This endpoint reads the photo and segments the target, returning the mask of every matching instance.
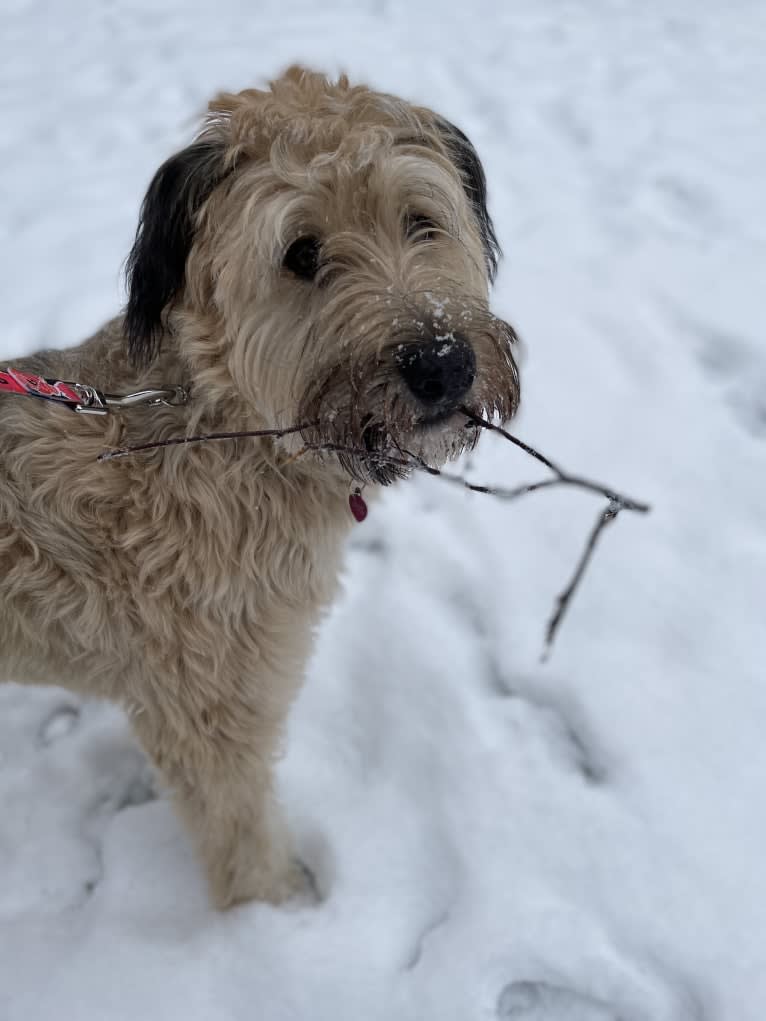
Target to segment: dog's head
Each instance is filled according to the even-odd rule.
[[[336,84],[301,68],[292,68],[267,90],[217,96],[198,140],[162,165],[149,187],[128,266],[129,288],[126,327],[133,360],[151,361],[169,327],[176,331],[199,393],[207,400],[244,402],[260,422],[282,426],[310,423],[302,438],[362,452],[339,457],[344,470],[356,477],[388,482],[394,473],[370,454],[407,452],[440,464],[472,443],[476,435],[459,408],[508,419],[518,406],[519,388],[511,327],[489,312],[488,292],[500,251],[487,208],[485,174],[472,144],[458,128],[429,110],[339,79]]]

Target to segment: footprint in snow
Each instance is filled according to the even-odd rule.
[[[692,231],[696,234],[702,233],[706,235],[714,232],[720,228],[720,217],[713,198],[703,186],[680,175],[671,173],[665,173],[657,176],[652,182],[653,191],[659,217],[671,227],[681,227]]]
[[[671,309],[671,315],[681,329],[690,336],[695,346],[697,359],[702,370],[712,384],[719,390],[733,417],[746,432],[759,440],[766,436],[766,362],[756,337],[741,335],[715,325],[696,321],[676,309]]]
[[[603,1002],[562,987],[535,981],[518,981],[508,985],[501,991],[497,1004],[497,1017],[503,1021],[571,1021],[622,1021],[618,1014]]]
[[[38,737],[39,745],[48,746],[69,735],[75,728],[79,722],[80,712],[77,707],[70,705],[59,706],[40,726]]]

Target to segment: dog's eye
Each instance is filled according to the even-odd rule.
[[[319,269],[321,244],[318,239],[312,236],[303,236],[294,241],[288,248],[284,256],[283,263],[284,267],[297,276],[303,279],[310,280],[315,277]]]
[[[406,219],[406,234],[408,239],[416,241],[433,241],[439,230],[438,225],[429,217],[423,214],[409,213]]]

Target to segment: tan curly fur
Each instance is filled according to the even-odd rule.
[[[286,714],[300,684],[320,613],[333,598],[345,538],[353,522],[347,503],[352,479],[387,481],[363,459],[298,453],[309,438],[391,451],[407,449],[439,465],[474,441],[459,413],[429,423],[402,380],[395,358],[403,344],[462,335],[475,352],[475,379],[464,401],[474,410],[509,418],[519,401],[510,327],[489,313],[487,299],[492,257],[486,229],[445,123],[428,109],[293,67],[267,89],[218,96],[187,160],[197,178],[167,172],[147,198],[134,256],[128,319],[117,317],[81,346],[11,362],[23,370],[120,392],[173,383],[188,386],[192,399],[182,408],[137,409],[93,419],[32,399],[0,395],[0,679],[59,684],[85,695],[112,699],[125,707],[140,742],[161,773],[200,848],[214,900],[221,907],[254,897],[277,902],[301,889],[305,881],[272,796],[272,766]],[[111,447],[200,432],[292,425],[300,420],[313,423],[302,437],[209,443],[99,464],[97,456]],[[160,292],[161,316],[141,329],[142,285],[151,296],[155,253],[160,277],[172,260],[151,251],[154,235],[174,230],[173,216],[190,218],[178,287]],[[317,276],[303,280],[283,267],[286,248],[307,234],[322,243]],[[151,209],[176,186],[186,189],[174,210]]]

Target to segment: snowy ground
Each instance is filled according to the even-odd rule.
[[[319,908],[246,906],[221,917],[209,911],[198,866],[167,802],[152,800],[144,764],[118,713],[54,690],[0,689],[0,1021],[400,1021],[762,1021],[766,1013],[766,626],[766,347],[759,294],[765,281],[766,9],[760,1],[477,0],[465,5],[408,0],[240,2],[4,0],[0,36],[1,349],[5,357],[78,340],[119,307],[120,274],[144,186],[157,164],[191,134],[196,115],[213,90],[255,83],[296,59],[353,74],[438,108],[469,132],[485,160],[494,214],[507,255],[496,292],[496,308],[517,323],[526,339],[524,410],[515,430],[570,468],[605,479],[656,506],[650,518],[624,517],[608,532],[547,667],[539,663],[542,633],[554,597],[570,571],[599,504],[585,495],[549,492],[508,507],[419,478],[391,493],[355,533],[344,598],[328,622],[295,713],[279,781],[297,840],[326,897]],[[486,438],[473,461],[474,478],[500,482],[537,473],[505,444]]]

